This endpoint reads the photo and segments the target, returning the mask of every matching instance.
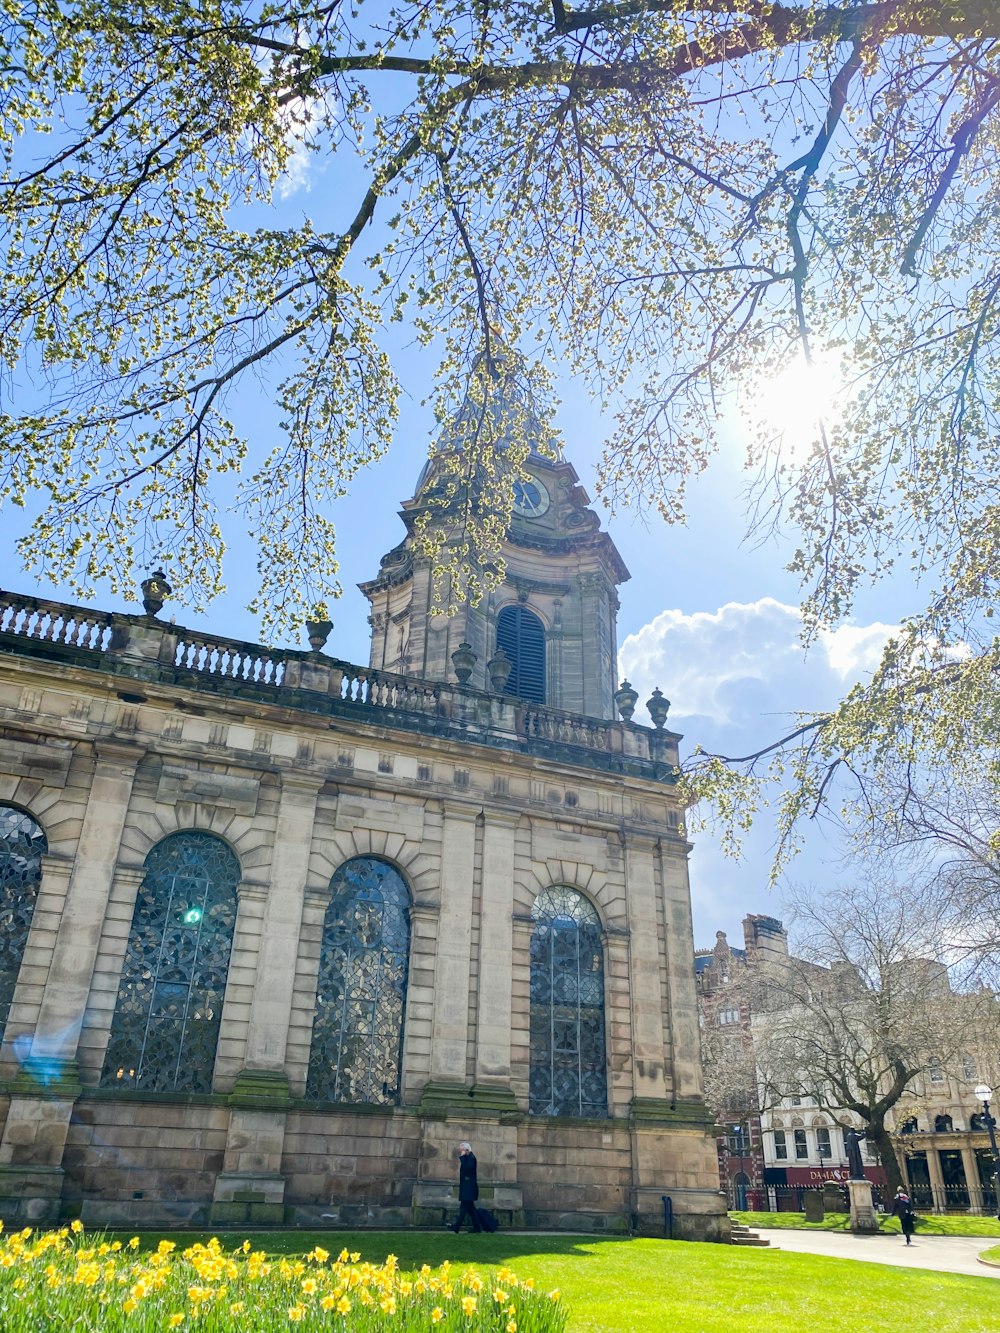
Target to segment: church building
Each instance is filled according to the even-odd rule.
[[[310,624],[310,650],[275,650],[177,626],[158,614],[169,589],[160,577],[146,580],[146,614],[106,612],[3,591],[0,603],[0,1219],[19,1226],[78,1216],[89,1226],[433,1226],[455,1217],[458,1141],[470,1140],[478,1157],[481,1199],[508,1226],[662,1235],[667,1195],[677,1238],[724,1240],[728,1234],[711,1117],[704,1107],[683,808],[676,789],[677,741],[658,690],[650,701],[651,728],[632,722],[636,691],[616,680],[616,589],[629,575],[567,460],[536,451],[516,488],[500,586],[451,617],[432,614],[432,565],[413,533],[438,474],[431,463],[402,512],[406,535],[362,589],[371,604],[370,665],[351,666],[326,650],[327,624]]]

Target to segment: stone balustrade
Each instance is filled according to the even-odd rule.
[[[354,665],[317,652],[267,648],[165,623],[151,616],[103,613],[30,596],[0,591],[0,652],[47,658],[148,682],[173,684],[231,697],[248,696],[294,708],[373,721],[407,730],[432,731],[501,746],[513,744],[531,753],[557,758],[561,752],[574,763],[609,770],[634,771],[671,782],[678,762],[677,734],[630,723],[582,716],[447,682],[435,682]]]

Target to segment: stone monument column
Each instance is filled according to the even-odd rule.
[[[315,812],[323,779],[284,771],[271,862],[270,883],[265,900],[244,1068],[237,1076],[230,1100],[231,1112],[223,1168],[216,1181],[211,1217],[213,1223],[278,1225],[283,1219],[285,1181],[281,1168],[289,1090],[285,1059]]]
[[[131,744],[103,740],[96,743],[93,779],[30,1048],[13,1083],[11,1099],[0,1147],[0,1217],[7,1221],[34,1223],[54,1220],[58,1215],[63,1176],[62,1161],[73,1106],[80,1089],[76,1059],[78,1044],[137,766],[145,751]]]
[[[945,1210],[947,1202],[947,1198],[938,1149],[929,1145],[926,1155],[932,1198],[933,1212],[941,1212]]]

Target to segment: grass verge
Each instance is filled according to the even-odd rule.
[[[376,1265],[394,1253],[402,1270],[415,1271],[424,1262],[436,1268],[446,1259],[461,1270],[471,1262],[482,1268],[509,1266],[522,1279],[532,1278],[541,1292],[557,1288],[569,1313],[567,1333],[747,1333],[813,1333],[818,1326],[826,1333],[854,1333],[875,1328],[881,1333],[995,1333],[1000,1326],[1000,1281],[798,1254],[659,1240],[499,1234],[492,1237],[415,1232],[249,1233],[254,1248],[274,1253],[303,1254],[318,1243],[335,1252],[345,1245]],[[190,1233],[174,1237],[183,1246],[192,1243]],[[225,1245],[234,1246],[244,1237],[242,1232]]]
[[[991,1216],[920,1214],[917,1221],[917,1235],[1000,1237],[1000,1220]],[[733,1219],[757,1228],[826,1231],[849,1231],[849,1218],[848,1214],[827,1214],[822,1222],[814,1223],[806,1222],[804,1213],[780,1212],[733,1212]],[[880,1230],[888,1234],[900,1234],[900,1226],[897,1219],[883,1216],[880,1220]]]

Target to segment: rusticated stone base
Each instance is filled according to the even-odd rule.
[[[62,1204],[61,1196],[65,1173],[61,1168],[48,1166],[5,1166],[0,1166],[0,1221],[10,1228],[53,1224],[60,1219]]]

